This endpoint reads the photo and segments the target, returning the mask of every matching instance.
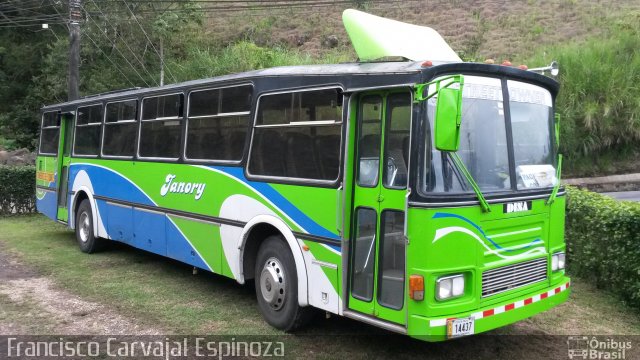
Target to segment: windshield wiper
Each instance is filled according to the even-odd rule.
[[[473,177],[464,164],[462,160],[459,156],[457,152],[450,152],[451,157],[453,160],[456,166],[462,173],[466,179],[473,189],[480,203],[483,212],[490,212],[491,210],[489,205],[481,191],[478,185],[475,181]]]
[[[558,160],[556,172],[556,183],[549,198],[546,203],[548,205],[552,204],[555,200],[561,184],[561,176],[562,158],[562,154],[558,154]]]

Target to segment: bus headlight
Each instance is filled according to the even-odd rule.
[[[552,262],[551,267],[553,272],[554,271],[563,270],[565,267],[565,254],[564,252],[560,252],[552,255]]]
[[[464,275],[460,274],[460,275],[447,276],[439,278],[436,282],[436,298],[439,300],[444,300],[461,296],[464,294]]]

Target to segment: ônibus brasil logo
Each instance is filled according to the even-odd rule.
[[[199,200],[202,196],[205,190],[206,184],[202,183],[183,182],[173,181],[176,179],[176,175],[172,174],[168,174],[165,179],[165,183],[161,186],[160,193],[163,197],[168,193],[191,194],[195,194],[195,200]]]

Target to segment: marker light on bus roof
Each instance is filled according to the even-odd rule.
[[[559,72],[559,67],[558,62],[554,61],[553,61],[550,66],[551,67],[550,71],[551,75],[555,77],[558,76]]]
[[[541,74],[543,74],[547,71],[549,71],[550,75],[556,78],[559,74],[559,65],[557,61],[553,61],[549,66],[545,67],[530,69],[530,71],[537,72]]]

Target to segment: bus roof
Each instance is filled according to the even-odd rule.
[[[158,92],[163,91],[180,90],[184,88],[195,87],[246,80],[250,80],[258,78],[279,77],[317,77],[343,75],[382,75],[405,74],[418,74],[422,70],[421,62],[409,61],[397,61],[395,62],[370,62],[316,65],[283,66],[226,75],[211,78],[201,79],[167,85],[159,87],[125,89],[121,91],[114,91],[93,95],[89,95],[73,101],[44,106],[42,110],[65,107],[72,105],[89,103],[93,101],[99,101]]]

